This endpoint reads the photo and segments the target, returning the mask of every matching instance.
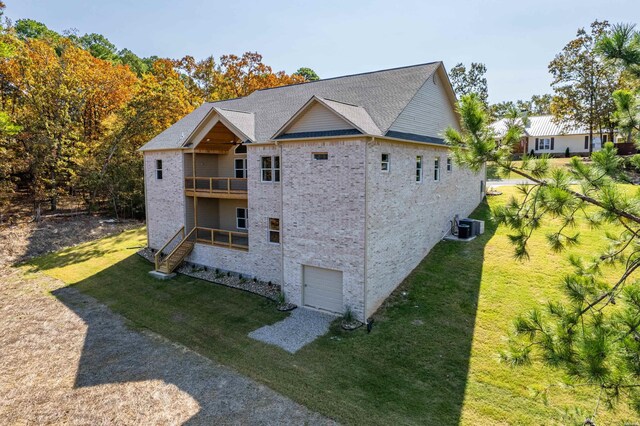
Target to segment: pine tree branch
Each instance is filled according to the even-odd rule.
[[[569,193],[579,199],[608,211],[616,215],[627,219],[640,225],[640,217],[631,213],[615,208],[609,208],[599,201],[589,196],[570,189],[564,189]],[[534,177],[529,174],[524,172],[520,169],[515,168],[507,164],[497,163],[502,167],[536,183],[542,186],[548,186],[548,182]]]

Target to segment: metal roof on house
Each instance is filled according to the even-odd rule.
[[[554,122],[554,115],[544,115],[542,116],[528,116],[529,124],[525,129],[527,136],[535,137],[544,136],[577,135],[588,134],[590,131],[583,126],[577,125],[565,125]],[[507,119],[502,119],[492,123],[492,126],[497,135],[501,135],[505,133],[507,128]]]
[[[369,134],[385,134],[395,120],[429,77],[441,66],[441,61],[417,65],[365,73],[255,91],[246,97],[208,103],[202,105],[151,140],[140,149],[142,151],[181,148],[187,139],[214,107],[246,135],[251,115],[254,121],[254,131],[252,141],[261,142],[270,140],[280,128],[314,96],[320,98],[334,110]],[[243,124],[245,130],[240,129]]]

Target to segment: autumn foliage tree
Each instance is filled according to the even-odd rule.
[[[90,211],[107,207],[115,214],[143,215],[144,205],[141,155],[137,152],[138,148],[204,102],[247,96],[255,90],[304,82],[305,77],[274,70],[263,62],[262,56],[254,51],[239,55],[222,55],[218,61],[212,56],[199,61],[188,55],[179,60],[139,57],[127,49],[118,50],[107,38],[99,34],[62,35],[33,20],[24,19],[11,26],[0,28],[0,155],[0,194],[5,196],[18,186],[38,204],[47,201],[53,211],[57,208],[59,198],[64,195],[73,195],[84,201]],[[0,2],[0,15],[4,6]]]

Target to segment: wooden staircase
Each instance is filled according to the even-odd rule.
[[[195,228],[187,235],[185,237],[184,228],[183,226],[155,255],[155,271],[166,274],[170,274],[181,264],[188,254],[192,251],[195,244],[195,236],[194,234]],[[182,237],[180,241],[168,255],[163,256],[163,250],[180,235]]]

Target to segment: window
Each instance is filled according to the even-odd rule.
[[[245,158],[237,158],[234,160],[235,178],[247,178],[247,159]]]
[[[239,229],[247,229],[248,212],[247,208],[237,208],[236,211],[236,227]]]
[[[163,179],[163,167],[162,160],[158,159],[157,161],[156,159],[156,179],[160,179],[159,180]]]
[[[269,218],[269,242],[272,243],[279,244],[280,242],[280,219],[278,218]]]
[[[539,150],[550,150],[551,148],[551,139],[549,138],[541,138],[539,141]]]
[[[386,153],[382,153],[381,156],[381,170],[387,172],[390,170],[390,154]]]
[[[440,179],[440,158],[438,157],[437,156],[434,160],[434,181],[439,181]]]
[[[416,159],[416,182],[420,183],[423,179],[423,157],[421,156],[417,156]]]
[[[447,172],[451,172],[452,170],[452,160],[449,156],[446,161],[446,168]]]
[[[262,156],[261,159],[261,178],[262,182],[280,182],[280,156]]]
[[[588,135],[584,137],[584,149],[587,150],[589,149],[589,137]]]
[[[313,159],[316,160],[328,160],[328,153],[324,152],[322,153],[313,153]]]

